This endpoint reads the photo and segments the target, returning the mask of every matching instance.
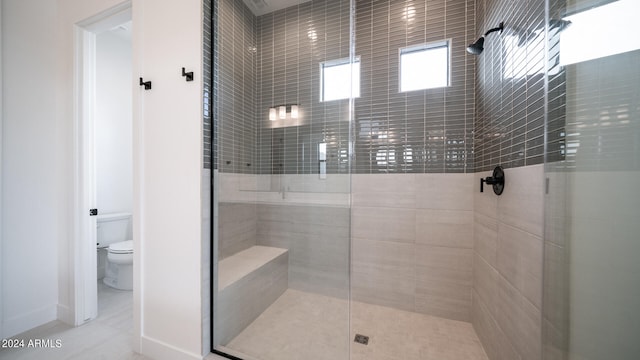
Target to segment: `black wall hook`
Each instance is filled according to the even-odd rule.
[[[193,81],[194,79],[194,73],[192,72],[185,72],[185,68],[183,66],[182,68],[182,76],[185,77],[186,77],[186,81]]]
[[[151,81],[148,81],[144,82],[142,77],[140,77],[139,80],[139,85],[144,87],[145,90],[150,90],[152,87],[152,85]]]
[[[480,188],[480,192],[483,192],[484,183],[489,184],[487,185],[492,185],[495,195],[501,195],[504,189],[505,179],[503,168],[500,166],[496,166],[493,172],[493,176],[483,179],[481,178]]]

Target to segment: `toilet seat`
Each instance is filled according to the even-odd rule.
[[[128,241],[124,241],[110,244],[108,248],[108,252],[112,254],[132,254],[133,252],[133,240],[126,240]]]

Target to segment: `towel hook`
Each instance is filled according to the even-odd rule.
[[[182,67],[182,76],[185,77],[186,77],[186,81],[193,81],[194,79],[194,73],[192,72],[185,72],[185,67]]]

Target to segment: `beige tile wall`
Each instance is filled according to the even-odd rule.
[[[491,173],[465,174],[388,174],[380,175],[352,174],[351,208],[325,205],[311,206],[284,204],[235,204],[226,209],[228,217],[224,222],[231,233],[241,234],[240,239],[251,238],[243,235],[255,231],[255,243],[289,249],[289,288],[345,298],[349,287],[349,253],[351,257],[351,295],[354,300],[453,319],[472,322],[488,354],[491,359],[540,359],[540,311],[542,299],[543,209],[544,170],[542,164],[505,170],[507,181],[503,195],[498,197],[489,189],[479,194],[479,180]],[[351,230],[351,249],[349,249],[349,230]]]
[[[490,359],[519,360],[539,360],[541,356],[541,315],[542,293],[544,169],[542,165],[505,169],[506,184],[502,196],[496,196],[491,189],[486,188],[484,193],[474,192],[473,300],[472,311],[472,322]],[[490,172],[476,173],[473,182],[479,186],[480,178],[490,176]]]
[[[382,175],[356,174],[352,177],[352,230],[352,274],[351,287],[354,300],[465,321],[471,321],[471,309],[473,238],[473,174],[386,174]]]
[[[257,213],[257,241],[258,245],[270,246],[289,249],[289,288],[346,299],[348,297],[349,281],[349,208],[318,205],[308,206],[283,204],[258,204]]]
[[[255,204],[247,203],[218,203],[219,215],[219,238],[218,247],[220,260],[246,249],[257,244],[256,240],[257,224],[257,209]]]

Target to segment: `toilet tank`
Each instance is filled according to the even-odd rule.
[[[107,214],[102,214],[97,216],[97,236],[98,248],[108,247],[112,243],[124,241],[132,239],[132,218],[131,213],[109,213]]]

